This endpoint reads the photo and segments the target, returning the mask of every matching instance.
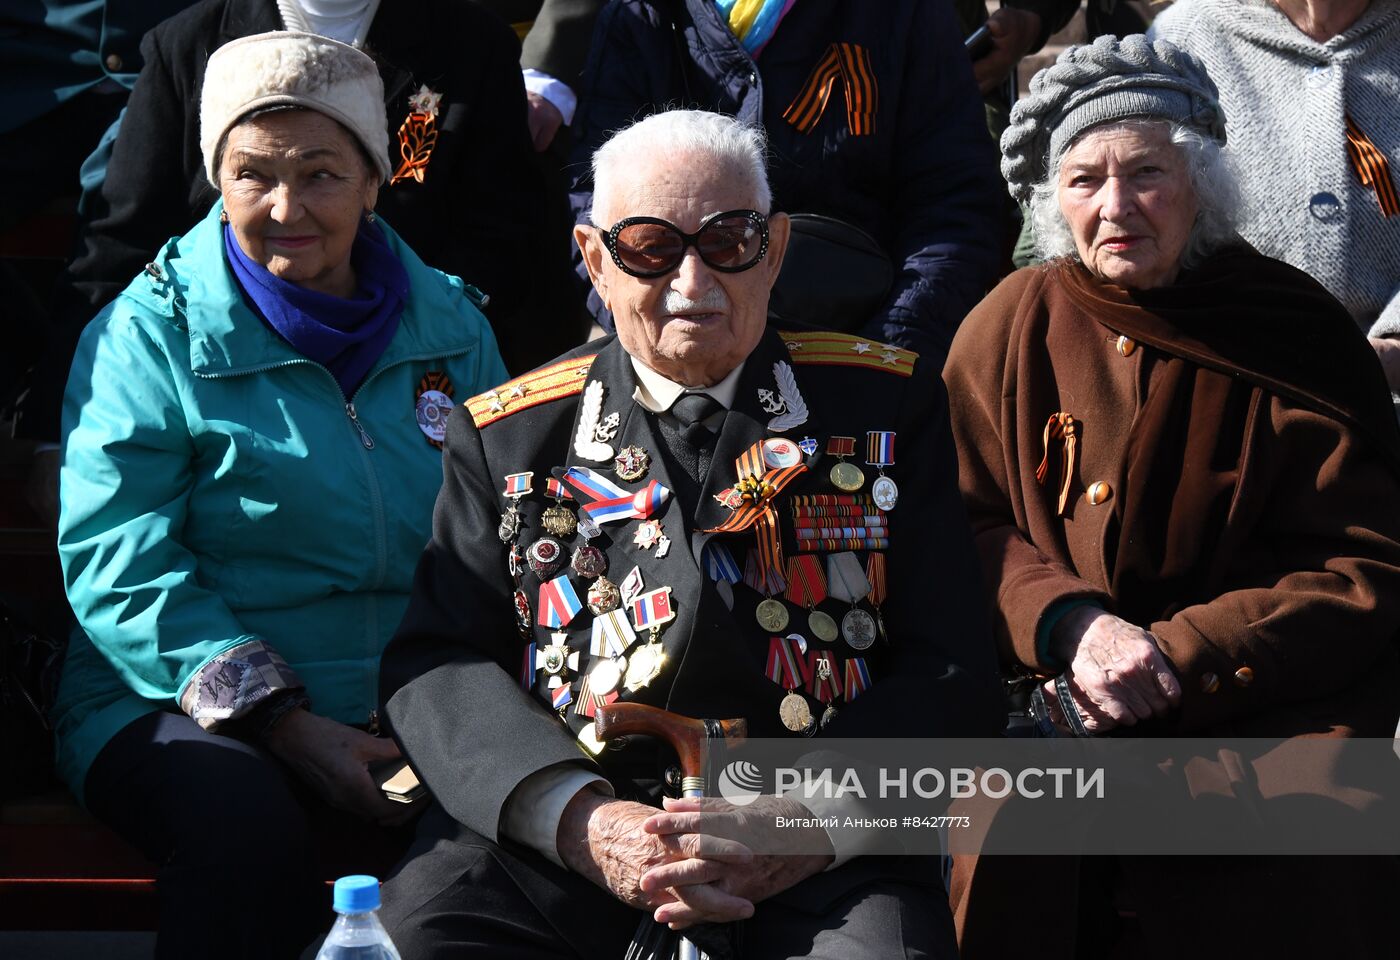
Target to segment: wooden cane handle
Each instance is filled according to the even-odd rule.
[[[703,776],[704,746],[707,736],[706,722],[644,704],[627,702],[615,702],[598,707],[595,716],[595,733],[600,742],[628,735],[651,735],[666,741],[674,749],[683,776]],[[725,738],[731,742],[741,741],[746,735],[746,720],[740,719],[718,721]]]

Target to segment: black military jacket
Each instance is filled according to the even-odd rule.
[[[858,655],[840,640],[830,646],[839,665],[848,656],[864,656],[874,685],[851,702],[837,701],[838,714],[819,734],[842,737],[989,736],[1000,730],[1004,717],[970,532],[957,489],[957,474],[942,381],[913,354],[837,334],[781,335],[770,330],[747,361],[699,497],[673,494],[656,517],[673,543],[664,559],[634,543],[637,519],[605,524],[593,543],[607,553],[607,578],[618,584],[635,565],[649,590],[669,585],[676,616],[660,633],[667,660],[655,682],[621,696],[699,718],[747,717],[751,737],[792,737],[778,718],[784,690],[765,674],[770,636],[754,618],[761,595],[741,582],[733,587],[733,610],[728,608],[700,561],[706,541],[719,536],[742,567],[755,533],[705,534],[732,513],[714,496],[735,483],[737,457],[773,434],[758,390],[776,391],[774,363],[790,363],[809,416],[783,435],[818,442],[803,472],[775,500],[787,557],[795,556],[790,496],[834,492],[826,446],[832,435],[857,437],[855,463],[864,465],[867,430],[895,430],[895,463],[885,470],[901,487],[897,505],[889,514],[888,595],[880,610],[889,638]],[[512,790],[529,775],[553,764],[599,765],[624,797],[645,795],[658,776],[655,753],[608,749],[594,761],[576,744],[575,733],[590,721],[571,704],[560,715],[552,708],[543,670],[526,691],[520,681],[528,640],[518,631],[508,547],[498,536],[507,475],[531,470],[533,492],[519,501],[521,553],[541,536],[547,478],[557,469],[579,464],[603,473],[630,492],[655,479],[675,492],[682,487],[654,416],[634,401],[635,372],[619,341],[609,337],[473,400],[449,418],[444,481],[407,615],[383,657],[381,693],[392,728],[421,777],[450,815],[482,836],[496,840],[501,811]],[[617,480],[611,464],[580,459],[573,443],[585,386],[595,380],[604,384],[603,414],[619,413],[611,447],[637,446],[651,454],[647,476],[630,484]],[[592,616],[586,607],[566,626],[570,648],[581,652],[572,690],[588,670]],[[541,580],[526,566],[518,579],[531,607],[531,637],[539,650],[550,643],[552,630],[536,625]],[[811,649],[828,649],[806,631],[806,612],[788,603],[791,632],[806,633]],[[564,566],[578,595],[583,600],[590,584]],[[840,621],[849,604],[828,600],[821,606]],[[557,538],[570,552],[584,540],[577,535]],[[865,466],[868,492],[876,470]]]

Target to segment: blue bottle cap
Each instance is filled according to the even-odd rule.
[[[351,875],[339,879],[335,882],[333,890],[333,908],[335,912],[343,914],[363,913],[378,909],[381,905],[378,879],[372,876],[364,875]]]

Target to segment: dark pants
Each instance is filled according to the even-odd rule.
[[[381,871],[406,842],[325,805],[284,766],[260,748],[231,737],[208,733],[183,714],[153,713],[130,723],[104,747],[88,773],[84,797],[90,811],[159,866],[160,927],[156,953],[158,960],[199,958],[294,958],[333,922],[326,880],[343,873]]]
[[[643,913],[628,908],[582,879],[558,868],[534,852],[504,848],[460,826],[435,806],[422,818],[418,839],[384,886],[381,917],[404,960],[443,960],[479,957],[494,960],[542,960],[569,956],[593,960],[622,960]],[[873,879],[820,904],[789,894],[759,904],[753,918],[739,925],[737,944],[741,960],[774,960],[803,957],[849,960],[912,958],[957,959],[957,949],[945,896],[938,886]]]

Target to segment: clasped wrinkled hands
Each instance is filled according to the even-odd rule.
[[[799,801],[784,797],[762,796],[739,808],[720,798],[665,799],[663,810],[584,791],[570,803],[560,827],[559,851],[569,866],[633,907],[651,911],[656,921],[679,930],[696,923],[737,921],[752,916],[756,904],[828,867],[834,856],[828,835],[819,828],[779,829],[777,818],[808,818],[813,815]]]

